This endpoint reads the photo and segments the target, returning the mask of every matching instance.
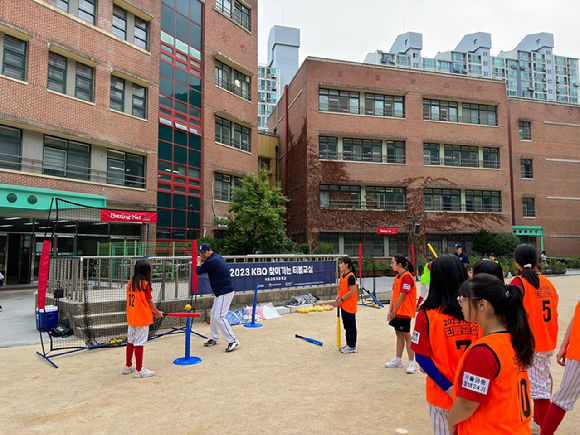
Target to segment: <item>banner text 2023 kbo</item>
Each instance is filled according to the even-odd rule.
[[[336,263],[332,261],[306,261],[302,262],[280,262],[258,263],[234,263],[228,264],[231,278],[236,291],[254,291],[257,283],[260,290],[271,290],[295,287],[321,285],[336,284]],[[212,294],[211,287],[206,273],[198,277],[198,294]]]

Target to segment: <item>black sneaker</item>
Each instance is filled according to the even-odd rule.
[[[229,344],[226,350],[226,352],[230,352],[232,351],[239,346],[240,342],[237,340]]]
[[[0,311],[3,311],[3,309],[1,305],[0,306]]]
[[[221,342],[211,339],[208,340],[208,341],[204,343],[205,348],[206,347],[210,347],[216,345],[217,345]]]

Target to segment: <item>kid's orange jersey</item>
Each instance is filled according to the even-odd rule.
[[[418,313],[412,339],[411,349],[422,355],[430,357],[438,370],[450,381],[454,380],[458,364],[461,357],[471,344],[482,336],[482,331],[478,324],[472,323],[457,319],[450,315],[441,313],[437,310],[423,310]],[[445,409],[451,409],[453,402],[452,398],[427,375],[426,386],[426,397],[428,402],[433,405]]]
[[[571,359],[580,360],[580,301],[576,306],[570,338],[570,340],[566,354],[566,359]]]
[[[127,288],[127,323],[131,326],[136,327],[147,326],[153,324],[153,314],[151,308],[148,303],[148,300],[151,300],[151,294],[150,285],[145,282],[141,282],[141,289],[133,292],[132,285],[132,281],[129,281]]]
[[[546,352],[556,349],[558,334],[558,307],[559,297],[552,283],[542,275],[539,275],[540,285],[538,290],[524,278],[519,276],[524,286],[524,295],[523,302],[527,313],[530,326],[534,335],[536,345],[535,352]]]
[[[470,346],[460,360],[456,374],[453,389],[454,401],[464,393],[472,395],[475,393],[486,399],[480,403],[473,415],[456,426],[458,435],[504,434],[527,435],[531,434],[530,424],[532,411],[532,402],[530,394],[530,384],[526,367],[517,358],[511,342],[511,334],[505,332],[489,334],[483,337]],[[497,363],[497,370],[494,377],[490,379],[465,371],[468,365],[476,366],[478,361],[468,361],[470,353],[479,346],[486,346],[494,355],[493,361]]]
[[[339,292],[338,290],[339,297],[346,295],[349,291],[349,286],[348,284],[349,276],[352,276],[355,280],[355,292],[352,296],[347,299],[346,298],[341,306],[346,312],[353,314],[357,313],[357,298],[358,294],[357,292],[356,277],[353,272],[350,272],[346,274],[340,274],[339,285]]]
[[[411,273],[407,271],[396,276],[393,285],[391,304],[394,307],[402,292],[403,293],[407,293],[407,296],[395,314],[396,317],[403,318],[414,318],[416,314],[416,302],[417,298],[416,293],[416,285]],[[408,280],[403,278],[408,277]],[[411,288],[406,288],[407,285]]]

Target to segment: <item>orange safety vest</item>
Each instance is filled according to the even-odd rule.
[[[127,294],[127,322],[130,326],[137,327],[148,326],[153,323],[153,314],[146,298],[146,289],[147,283],[141,283],[141,289],[136,291],[132,291],[132,281],[129,281],[126,292]]]
[[[558,334],[558,305],[559,297],[554,287],[550,281],[543,276],[539,274],[540,285],[538,290],[522,276],[519,277],[524,285],[524,294],[523,303],[527,313],[530,326],[534,335],[536,345],[535,352],[546,352],[556,349]]]
[[[490,334],[483,337],[470,346],[460,360],[456,374],[453,389],[453,398],[455,402],[460,384],[468,388],[488,389],[489,399],[487,403],[479,405],[472,416],[457,425],[457,435],[503,434],[526,435],[531,434],[530,424],[532,412],[532,402],[530,392],[530,384],[526,367],[517,358],[511,343],[511,334],[507,333]],[[475,346],[486,345],[495,355],[499,364],[499,370],[490,387],[479,382],[470,380],[468,375],[464,377],[464,367],[467,356]]]
[[[416,285],[411,272],[406,271],[401,274],[399,274],[395,277],[392,290],[391,305],[394,307],[402,291],[402,278],[407,275],[412,279],[413,285],[407,296],[395,314],[396,317],[403,318],[414,318],[416,314],[416,302],[417,298],[416,293]]]
[[[355,293],[343,302],[343,304],[338,306],[347,312],[353,314],[357,313],[357,299],[358,291],[356,283],[356,277],[352,271],[343,276],[342,272],[340,275],[339,284],[339,298],[347,294],[350,290],[348,284],[348,278],[352,275],[355,279]]]
[[[566,354],[566,359],[571,359],[580,360],[580,303],[580,302],[576,305],[572,328],[570,336],[570,340]]]
[[[478,324],[467,322],[463,320],[459,320],[450,315],[441,313],[437,310],[425,310],[428,323],[429,339],[432,351],[430,356],[438,370],[448,379],[452,381],[455,379],[456,370],[460,359],[464,353],[471,344],[482,336],[482,331]],[[452,398],[444,391],[427,375],[426,386],[426,397],[428,402],[433,405],[445,409],[451,409],[453,402]]]

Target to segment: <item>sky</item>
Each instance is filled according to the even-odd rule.
[[[423,57],[432,57],[440,51],[453,50],[465,34],[481,31],[492,34],[492,55],[514,49],[526,34],[543,32],[554,33],[554,54],[580,58],[580,1],[576,0],[410,0],[348,0],[259,0],[258,13],[259,63],[267,63],[267,42],[270,29],[275,25],[283,25],[301,29],[300,64],[308,56],[314,56],[362,62],[367,54],[377,50],[388,51],[397,35],[409,31],[423,33]]]

